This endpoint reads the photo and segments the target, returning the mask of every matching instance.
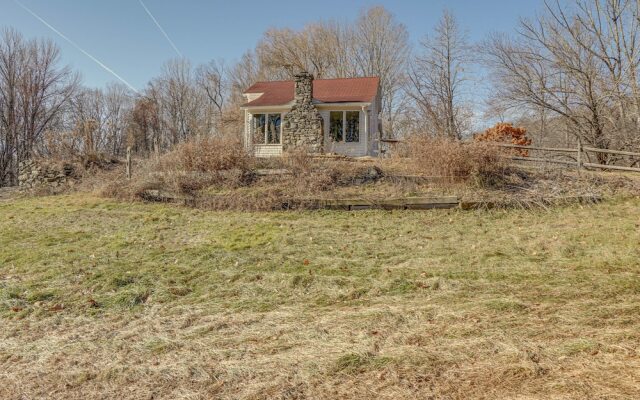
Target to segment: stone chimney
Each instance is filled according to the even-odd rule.
[[[313,76],[306,71],[302,71],[294,76],[295,82],[294,104],[289,112],[284,116],[283,123],[283,133],[282,142],[284,151],[294,148],[302,148],[311,153],[322,153],[324,140],[323,129],[323,122],[322,117],[313,103]]]
[[[295,99],[296,103],[305,103],[303,104],[311,103],[313,98],[313,82],[314,76],[305,71],[303,71],[293,76],[295,79]]]

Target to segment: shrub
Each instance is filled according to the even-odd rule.
[[[188,141],[179,145],[171,152],[162,157],[159,167],[165,170],[178,170],[194,172],[217,172],[236,169],[242,171],[246,171],[252,168],[253,162],[253,158],[245,148],[239,139],[229,136],[218,136],[214,137],[208,137],[204,139]]]
[[[246,184],[253,179],[254,157],[245,149],[240,140],[227,136],[220,136],[190,141],[178,145],[171,151],[161,156],[158,160],[151,159],[142,161],[134,169],[133,179],[125,180],[123,174],[116,180],[103,186],[101,193],[106,196],[121,198],[144,198],[145,191],[152,190],[160,190],[178,193],[192,193],[205,187],[212,186],[239,187]]]
[[[315,162],[313,158],[305,149],[300,147],[287,150],[283,155],[282,161],[284,167],[290,170],[294,175],[298,175],[309,174],[313,169]]]
[[[479,183],[485,184],[502,175],[506,167],[506,163],[500,149],[483,142],[463,142],[445,138],[436,138],[420,135],[415,135],[407,140],[397,156],[411,159],[411,168],[423,175],[440,178],[447,183],[475,178]]]
[[[292,191],[297,194],[306,194],[310,196],[315,193],[332,190],[337,186],[351,186],[374,182],[383,176],[382,170],[375,165],[364,165],[353,161],[318,157],[314,157],[301,148],[287,151],[283,157],[283,166],[291,172],[291,176],[288,180],[290,184],[296,186]]]
[[[155,163],[151,163],[150,173],[158,175],[170,188],[183,193],[191,193],[207,186],[220,185],[235,187],[243,185],[252,179],[252,171],[254,167],[254,158],[244,147],[239,139],[228,136],[219,136],[185,142],[179,145],[172,151],[164,155]]]
[[[526,146],[531,145],[532,141],[530,138],[526,137],[526,129],[522,127],[515,127],[509,123],[498,123],[493,127],[488,129],[484,132],[474,137],[474,140],[480,142],[495,142]],[[528,155],[528,150],[524,149],[513,149],[512,152],[517,155],[527,157]]]

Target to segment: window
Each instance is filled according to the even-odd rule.
[[[253,117],[253,143],[260,144],[265,144],[265,137],[266,115],[264,114],[254,114]]]
[[[281,114],[268,114],[268,120],[266,140],[267,144],[280,144],[281,120]]]
[[[281,144],[281,129],[282,117],[280,113],[276,114],[253,114],[253,144]]]
[[[359,115],[360,115],[358,111],[345,111],[345,119],[346,123],[345,124],[346,128],[345,141],[348,142],[359,142]]]
[[[343,112],[339,111],[330,111],[330,135],[333,141],[340,142],[343,140]]]
[[[330,136],[333,141],[351,143],[359,142],[359,123],[360,111],[330,111],[330,123],[329,121]]]

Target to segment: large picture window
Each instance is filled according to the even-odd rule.
[[[281,129],[282,117],[280,113],[276,114],[253,114],[253,144],[281,144]]]
[[[349,143],[359,142],[359,118],[360,114],[359,111],[330,111],[330,120],[329,124],[330,136],[333,141]]]

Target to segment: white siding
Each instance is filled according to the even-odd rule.
[[[264,157],[262,158],[274,157],[282,155],[282,145],[254,145],[254,151],[256,157]]]

